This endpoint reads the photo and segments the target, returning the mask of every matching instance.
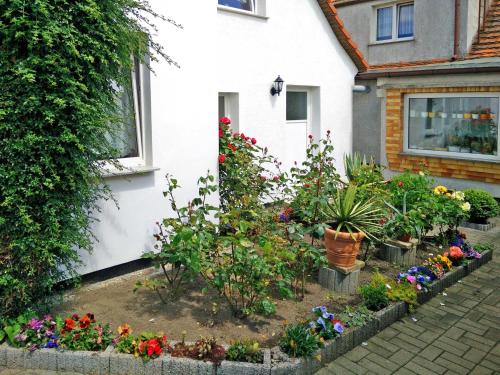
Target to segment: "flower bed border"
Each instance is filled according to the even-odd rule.
[[[460,226],[477,230],[485,232],[490,230],[496,227],[496,223],[492,221],[488,221],[488,223],[486,224],[481,224],[469,222],[465,221],[460,224]]]
[[[272,363],[271,352],[280,348],[264,349],[264,364],[258,364],[227,361],[223,361],[220,365],[188,358],[174,358],[167,354],[146,362],[131,355],[116,353],[111,345],[103,352],[59,351],[52,349],[44,349],[30,352],[25,349],[14,348],[9,346],[5,343],[0,346],[0,370],[7,368],[17,368],[59,371],[73,371],[85,374],[114,375],[125,375],[129,374],[140,375],[187,375],[191,374],[204,375],[271,375],[312,374],[330,362],[351,350],[407,314],[409,306],[403,302],[397,302],[375,313],[373,319],[363,326],[348,330],[344,334],[326,342],[323,348],[319,349],[313,358],[289,358],[285,361],[278,363]],[[455,268],[441,279],[433,282],[426,293],[418,292],[418,303],[424,303],[461,279],[488,262],[492,259],[493,252],[490,250],[483,253],[481,258],[473,260],[461,266]],[[286,354],[281,355],[287,358]]]

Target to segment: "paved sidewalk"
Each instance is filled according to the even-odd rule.
[[[333,362],[327,367],[319,371],[316,375],[337,374],[399,374],[403,375],[410,374],[426,375],[431,374],[500,374],[500,257],[494,255],[493,260],[445,291],[446,295],[439,295],[417,309],[412,316],[416,321],[409,317],[395,323],[372,338],[364,345],[359,346]]]

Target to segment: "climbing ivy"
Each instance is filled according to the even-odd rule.
[[[117,153],[105,136],[116,131],[116,125],[119,117],[115,89],[116,85],[126,85],[133,65],[131,56],[156,58],[163,57],[170,63],[174,63],[151,38],[151,25],[147,20],[158,16],[144,0],[0,0],[0,316],[14,315],[48,295],[57,282],[75,275],[75,267],[78,263],[78,249],[92,250],[93,238],[89,228],[100,200],[112,197],[101,176],[102,159],[114,159]]]

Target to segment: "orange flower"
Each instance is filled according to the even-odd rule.
[[[66,331],[72,331],[75,327],[75,321],[73,319],[67,318],[69,319],[65,319],[65,324],[63,330]]]
[[[88,315],[84,315],[79,321],[81,330],[82,329],[85,329],[89,327],[91,323],[91,320],[89,316]]]
[[[118,327],[118,332],[120,335],[121,336],[126,336],[132,333],[132,329],[130,327],[126,322]]]

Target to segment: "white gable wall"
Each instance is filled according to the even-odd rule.
[[[103,202],[99,221],[92,229],[98,240],[92,254],[81,252],[82,262],[81,273],[88,273],[128,262],[139,258],[143,252],[152,249],[155,223],[170,214],[169,204],[162,194],[165,189],[165,174],[170,173],[177,177],[182,187],[178,195],[181,204],[197,193],[196,180],[209,169],[216,174],[218,153],[217,108],[217,92],[235,92],[239,94],[239,130],[257,138],[260,145],[268,145],[272,152],[279,155],[283,150],[282,138],[287,126],[285,122],[285,95],[272,97],[269,92],[273,81],[279,73],[288,84],[310,86],[316,86],[320,100],[315,105],[320,116],[322,135],[329,129],[334,134],[337,159],[341,160],[342,154],[351,150],[352,128],[352,88],[356,68],[336,39],[316,0],[267,0],[267,19],[219,11],[215,1],[151,0],[151,5],[156,11],[181,23],[185,28],[180,30],[166,23],[158,22],[157,39],[180,65],[181,70],[162,62],[152,64],[156,74],[151,76],[152,136],[152,165],[160,169],[145,174],[107,178],[119,205],[119,209],[111,202]]]
[[[269,92],[273,81],[279,74],[284,80],[286,85],[311,86],[316,87],[319,93],[319,102],[313,103],[313,115],[319,115],[321,129],[315,129],[315,138],[330,129],[333,135],[337,160],[342,160],[343,153],[352,151],[352,88],[357,69],[335,36],[316,0],[267,0],[267,19],[260,18],[219,10],[217,20],[217,83],[219,92],[239,92],[239,131],[257,138],[259,144],[269,146],[270,152],[278,156],[286,152],[283,142],[293,130],[293,124],[286,124],[286,93],[272,97]]]

